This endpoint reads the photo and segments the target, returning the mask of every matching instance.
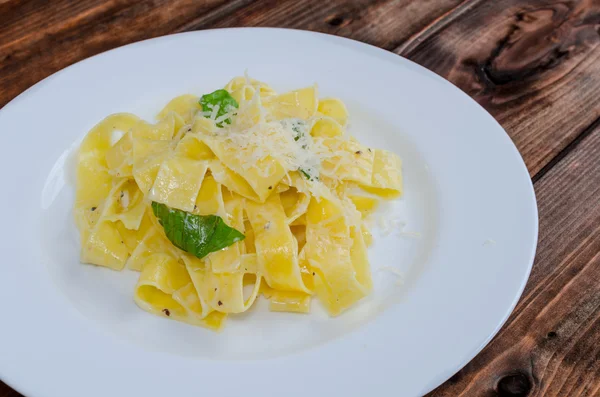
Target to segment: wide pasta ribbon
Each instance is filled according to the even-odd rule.
[[[372,290],[372,284],[366,247],[372,239],[364,221],[376,208],[381,198],[398,197],[402,192],[401,160],[391,152],[367,147],[345,134],[348,112],[343,102],[336,98],[318,99],[316,85],[278,95],[268,84],[245,77],[235,77],[224,88],[240,105],[215,119],[216,109],[208,116],[195,95],[183,95],[171,100],[158,115],[158,121],[154,125],[125,112],[109,116],[92,129],[81,144],[78,158],[75,218],[81,237],[81,261],[118,270],[127,269],[140,272],[133,299],[141,308],[157,315],[217,330],[223,327],[227,315],[248,311],[260,294],[269,299],[271,311],[309,312],[312,296],[316,295],[330,314],[335,316],[348,309]],[[244,234],[246,238],[199,259],[172,245],[150,207],[152,201],[199,216],[214,215],[221,217],[226,225]],[[308,171],[295,163],[294,155],[305,156],[311,144],[321,161]],[[292,149],[279,154],[281,148]],[[293,134],[284,128],[293,127]]]

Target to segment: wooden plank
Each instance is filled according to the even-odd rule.
[[[51,74],[73,63],[104,51],[133,42],[189,29],[190,26],[200,26],[207,25],[238,7],[245,5],[251,0],[208,0],[204,1],[188,0],[180,0],[173,2],[168,0],[140,1],[129,0],[91,1],[87,0],[81,3],[65,0],[50,3],[40,0],[26,2],[23,9],[16,7],[7,15],[2,15],[7,21],[0,29],[0,64],[0,106],[3,106],[22,91]],[[46,17],[50,23],[44,23]]]
[[[259,1],[238,10],[217,23],[214,27],[249,26],[297,28],[327,33],[359,40],[386,49],[391,50],[456,8],[464,0],[435,0],[431,1],[413,0],[342,0],[328,1],[316,0],[288,1],[269,0]]]
[[[94,0],[83,0],[76,2],[65,0],[55,0],[52,5],[52,13],[48,12],[49,7],[44,5],[38,0],[17,1],[11,0],[5,3],[0,3],[0,15],[2,15],[2,22],[0,26],[0,52],[6,56],[25,42],[31,43],[37,40],[43,39],[43,35],[54,34],[69,25],[78,22],[87,17],[96,17],[102,14],[115,13],[118,9],[128,6],[128,1],[112,1],[100,3]]]
[[[170,1],[166,0],[146,1],[122,0],[73,2],[69,0],[57,0],[50,5],[42,0],[29,0],[21,6],[14,6],[19,0],[10,0],[0,7],[3,22],[0,26],[0,94],[1,107],[21,92],[43,78],[77,61],[118,46],[148,38],[176,32],[215,27],[246,26],[277,26],[315,30],[353,38],[391,49],[458,5],[461,0],[438,0],[423,2],[419,0],[389,0],[367,1],[338,0],[327,2],[312,0],[260,1],[252,3],[248,0],[209,0],[205,1],[185,0]]]
[[[528,285],[520,302],[507,323],[498,335],[479,355],[448,382],[429,395],[431,396],[512,396],[579,397],[600,395],[600,280],[600,126],[578,143],[567,156],[536,183],[535,188],[539,206],[540,222],[540,233],[537,256]]]
[[[505,128],[523,155],[532,176],[538,172],[600,115],[600,35],[598,29],[600,18],[600,0],[574,0],[570,1],[548,0],[496,0],[492,1],[466,0],[451,16],[398,47],[395,51],[417,62],[451,81],[483,105]]]

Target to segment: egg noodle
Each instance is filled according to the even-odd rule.
[[[139,307],[157,315],[216,330],[223,327],[227,315],[247,311],[261,294],[269,300],[271,311],[308,313],[312,297],[317,297],[329,314],[336,317],[371,292],[372,284],[367,251],[372,239],[363,220],[382,200],[400,196],[402,187],[401,161],[393,152],[365,147],[346,132],[348,112],[340,99],[319,99],[315,86],[279,94],[266,84],[247,77],[236,77],[222,89],[201,97],[182,95],[170,101],[152,124],[126,113],[110,115],[91,130],[81,144],[78,155],[76,199],[74,212],[81,239],[81,261],[118,270],[126,268],[140,272],[133,298]]]

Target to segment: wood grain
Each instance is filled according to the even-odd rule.
[[[536,183],[535,188],[539,204],[540,226],[538,253],[527,288],[521,300],[504,328],[482,352],[448,382],[429,396],[511,396],[588,397],[600,395],[600,159],[600,125],[577,145],[567,156]]]
[[[176,0],[135,1],[131,0],[84,0],[76,2],[69,0],[54,0],[51,5],[39,0],[19,1],[0,3],[2,19],[0,26],[0,91],[0,107],[41,79],[73,63],[109,49],[133,42],[166,34],[198,29],[239,26],[274,26],[306,29],[341,35],[391,49],[459,4],[461,0],[390,0],[368,1],[339,0],[326,2],[314,0],[257,1],[241,0]]]
[[[524,157],[532,177],[541,170],[587,127],[600,116],[600,0],[497,0],[491,1],[474,0],[465,2],[446,18],[398,47],[395,52],[407,57],[450,80],[484,106],[506,129]]]
[[[17,7],[13,6],[12,11],[5,15],[0,8],[0,14],[8,23],[2,23],[0,30],[0,87],[3,87],[0,94],[0,107],[25,89],[47,76],[75,62],[104,51],[132,42],[176,32],[187,30],[192,27],[207,25],[238,7],[245,5],[249,0],[209,0],[205,1],[181,0],[174,2],[167,0],[144,1],[124,0],[96,1],[88,0],[76,2],[68,0],[57,0],[50,3],[30,0]],[[3,7],[10,7],[17,0],[6,3]]]
[[[246,7],[240,8],[214,25],[214,27],[246,26],[279,27],[303,29],[338,35],[365,42],[391,51],[403,42],[460,5],[462,0],[382,0],[328,1],[316,0],[288,1],[268,0],[256,2]]]

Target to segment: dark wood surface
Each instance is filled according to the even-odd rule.
[[[295,0],[281,1],[219,0],[141,1],[0,0],[0,107],[43,78],[75,62],[120,45],[175,32],[231,26],[274,26],[314,30],[356,39],[396,52],[447,78],[484,106],[504,127],[522,153],[534,182],[540,214],[540,236],[537,256],[529,282],[515,312],[492,342],[473,360],[430,396],[600,396],[600,0],[401,0],[351,1]],[[21,396],[0,382],[0,397]]]

